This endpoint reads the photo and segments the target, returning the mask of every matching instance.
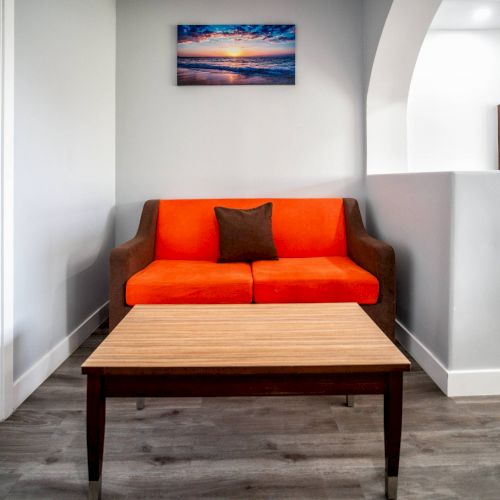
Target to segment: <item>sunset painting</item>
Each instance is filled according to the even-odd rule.
[[[178,85],[295,85],[295,25],[178,25],[177,80]]]

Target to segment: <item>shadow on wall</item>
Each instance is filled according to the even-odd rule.
[[[78,227],[64,238],[65,247],[60,240],[53,238],[49,249],[51,258],[47,258],[47,248],[43,247],[43,256],[40,261],[44,267],[39,276],[26,272],[20,282],[32,294],[25,297],[15,325],[14,350],[14,380],[18,382],[14,397],[14,404],[20,404],[73,351],[105,318],[106,310],[102,307],[108,299],[108,264],[109,254],[114,242],[114,209],[98,209],[94,221],[105,220],[105,224],[98,224],[91,220],[83,227]],[[71,247],[70,257],[65,259],[64,252]],[[30,300],[36,294],[35,299]]]
[[[415,276],[415,268],[412,255],[412,249],[410,245],[405,242],[392,242],[388,240],[383,240],[395,247],[396,267],[396,276],[397,280],[396,287],[397,306],[396,315],[397,319],[404,325],[413,324],[413,320],[411,304],[413,303],[413,292]],[[366,202],[366,226],[369,234],[375,237],[380,237],[383,232],[377,221],[372,204]],[[402,296],[405,300],[400,300]]]
[[[368,214],[368,227],[371,232],[393,246],[396,254],[397,274],[397,317],[401,324],[423,344],[432,351],[437,359],[447,367],[450,355],[449,343],[450,327],[450,298],[452,283],[451,271],[452,259],[451,245],[453,216],[453,176],[449,173],[417,173],[367,176]]]
[[[112,208],[109,212],[101,232],[102,236],[98,243],[95,238],[88,247],[68,258],[67,267],[66,296],[67,300],[66,307],[66,330],[68,334],[72,332],[80,325],[109,299],[109,256],[114,244],[114,230],[115,208]],[[99,245],[96,251],[92,248]]]

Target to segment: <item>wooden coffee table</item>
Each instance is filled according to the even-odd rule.
[[[401,436],[402,410],[402,373],[410,368],[410,363],[357,304],[350,303],[324,304],[172,305],[147,305],[135,307],[82,365],[82,372],[87,375],[87,437],[89,484],[89,498],[100,498],[105,420],[106,397],[175,397],[367,394],[384,394],[384,431],[386,470],[386,497],[396,499]]]

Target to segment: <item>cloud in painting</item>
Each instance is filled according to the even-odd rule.
[[[178,25],[178,43],[182,44],[199,43],[211,40],[226,39],[231,39],[235,41],[261,41],[271,43],[280,43],[293,42],[295,39],[295,25]]]

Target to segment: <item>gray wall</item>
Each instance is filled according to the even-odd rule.
[[[362,0],[184,0],[120,0],[117,4],[117,241],[121,242],[131,237],[136,231],[141,205],[148,198],[232,196],[304,196],[359,195],[364,166],[363,161]],[[297,25],[297,84],[293,86],[176,87],[176,25],[180,23],[242,23],[293,23]]]
[[[113,244],[113,211],[115,180],[115,0],[17,0],[15,6],[15,243],[15,309],[14,376],[18,378],[108,300],[107,263],[109,251]]]
[[[416,336],[446,368],[450,362],[449,340],[450,320],[451,255],[452,221],[452,173],[439,173],[435,174],[374,175],[367,177],[367,223],[370,231],[385,241],[394,246],[396,254],[397,276],[397,316],[402,325]]]

